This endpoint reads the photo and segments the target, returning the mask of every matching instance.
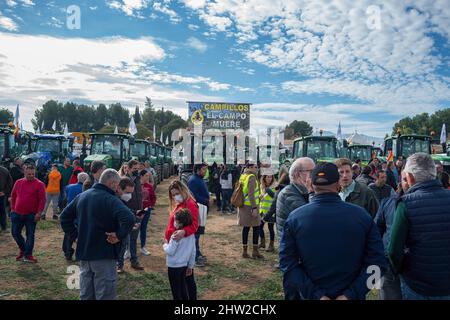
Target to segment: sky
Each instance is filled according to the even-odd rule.
[[[335,132],[340,121],[343,133],[360,133],[380,137],[391,131],[394,123],[404,117],[424,112],[432,113],[450,106],[450,7],[447,0],[405,0],[391,1],[317,0],[313,1],[291,0],[109,0],[78,1],[0,0],[0,106],[14,111],[19,103],[24,129],[30,129],[34,111],[49,99],[94,105],[118,102],[134,111],[135,105],[144,106],[145,97],[151,97],[155,107],[169,109],[187,118],[187,101],[202,101],[251,103],[251,125],[253,129],[271,126],[284,126],[294,120],[307,120],[314,128]]]

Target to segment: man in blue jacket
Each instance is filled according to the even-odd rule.
[[[370,216],[363,208],[342,201],[339,195],[339,173],[336,165],[329,163],[316,166],[311,177],[315,194],[310,203],[292,212],[286,222],[279,247],[280,267],[284,275],[283,281],[286,298],[293,299],[336,300],[364,300],[369,290],[379,281],[387,266],[387,261],[384,255],[382,241],[378,230]]]
[[[188,182],[188,187],[197,202],[208,207],[208,212],[209,210],[210,197],[209,193],[208,188],[204,179],[205,174],[208,169],[208,165],[205,163],[200,164],[194,164],[194,174],[190,178]],[[195,233],[196,243],[196,266],[201,267],[205,266],[206,261],[206,257],[201,254],[199,246],[199,240],[202,233],[203,235],[205,231],[205,227],[199,226],[196,235]]]
[[[119,174],[113,169],[107,169],[102,174],[99,182],[90,189],[77,197],[65,208],[60,217],[60,221],[63,231],[73,239],[77,239],[76,257],[80,262],[80,300],[112,300],[116,298],[116,282],[117,277],[116,266],[120,247],[119,242],[127,237],[134,225],[134,215],[115,194],[121,180]]]

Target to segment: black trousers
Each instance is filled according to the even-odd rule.
[[[62,247],[62,249],[66,258],[72,258],[75,251],[72,246],[74,242],[66,232],[64,235],[64,237]]]
[[[175,300],[197,300],[197,287],[195,281],[194,274],[188,277],[186,275],[187,267],[173,268],[168,267],[168,272],[169,280],[174,301]]]
[[[259,238],[260,232],[260,227],[258,226],[256,227],[252,227],[253,229],[253,245],[258,245]],[[249,235],[250,227],[243,227],[242,236],[242,241],[243,245],[247,245],[248,243],[248,239]]]
[[[269,231],[270,239],[270,241],[274,241],[275,238],[274,223],[267,223]],[[265,222],[263,221],[261,222],[260,231],[260,235],[261,239],[265,239],[265,235],[264,228]]]

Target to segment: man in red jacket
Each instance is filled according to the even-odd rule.
[[[20,251],[19,255],[16,257],[16,261],[22,261],[36,263],[37,259],[31,254],[33,253],[36,223],[40,220],[41,214],[45,206],[46,198],[44,183],[35,178],[35,166],[32,164],[25,164],[25,177],[16,181],[11,194],[11,212],[12,234],[13,237],[19,247]],[[25,226],[26,230],[26,241],[22,235],[22,231]]]

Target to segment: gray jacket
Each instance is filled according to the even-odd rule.
[[[308,190],[304,186],[292,183],[284,188],[278,195],[276,205],[276,213],[277,235],[279,240],[281,239],[281,235],[284,227],[284,224],[288,217],[291,212],[309,202],[309,197]]]

